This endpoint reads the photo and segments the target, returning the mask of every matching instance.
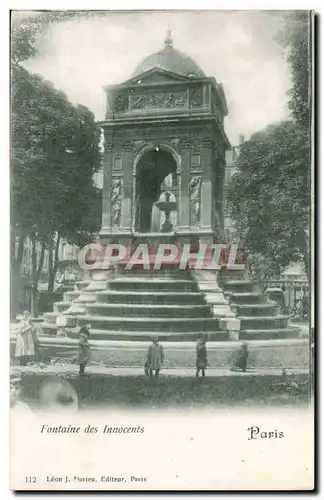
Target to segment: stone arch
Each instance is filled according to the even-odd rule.
[[[135,232],[146,233],[155,232],[159,231],[159,212],[155,204],[156,204],[162,191],[166,189],[164,185],[166,179],[170,176],[170,181],[174,184],[173,188],[176,193],[176,198],[178,198],[179,184],[179,171],[180,157],[171,147],[163,144],[148,144],[142,148],[135,158],[133,166],[133,201],[132,206],[134,207],[132,224]],[[176,217],[176,210],[174,214]]]
[[[181,155],[175,151],[175,149],[168,145],[163,143],[150,143],[141,148],[139,152],[136,155],[134,159],[133,166],[133,175],[136,175],[137,168],[138,164],[143,156],[149,152],[155,150],[155,148],[159,148],[161,151],[165,151],[171,154],[177,166],[177,172],[180,173],[181,169]]]

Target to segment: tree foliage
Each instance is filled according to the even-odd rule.
[[[37,53],[36,39],[38,35],[46,33],[50,25],[55,23],[81,19],[91,18],[94,16],[99,16],[101,17],[107,15],[107,11],[81,11],[66,10],[62,11],[34,11],[31,15],[22,17],[19,13],[13,12],[11,23],[11,52],[12,60],[15,64],[20,63],[34,57]]]
[[[309,265],[308,238],[310,222],[310,173],[311,159],[310,155],[311,85],[310,77],[311,71],[310,62],[309,16],[306,12],[287,13],[286,30],[284,43],[287,49],[287,58],[292,74],[292,87],[287,97],[292,114],[292,120],[269,126],[264,130],[254,135],[241,148],[237,166],[238,170],[231,180],[228,190],[229,208],[238,234],[244,237],[246,249],[267,264],[269,272],[277,276],[291,262],[303,260],[307,274]]]
[[[52,251],[61,237],[76,245],[88,240],[99,230],[101,210],[98,203],[102,195],[93,182],[93,175],[101,166],[101,156],[99,147],[100,135],[93,113],[83,106],[71,104],[64,93],[54,88],[52,84],[38,75],[30,74],[20,63],[35,54],[35,26],[24,22],[14,31],[12,51],[12,85],[11,94],[12,100],[11,144],[11,217],[12,243],[18,235],[21,241],[28,235],[36,249],[36,242],[41,242],[43,256],[45,247]],[[34,251],[33,260],[34,289],[39,278],[42,256],[37,264]],[[23,252],[18,252],[20,260]]]
[[[261,254],[271,260],[273,273],[278,274],[292,261],[297,261],[307,256],[306,246],[309,211],[309,179],[308,172],[309,154],[308,143],[293,122],[284,122],[277,126],[271,126],[263,132],[256,134],[242,146],[238,162],[238,171],[233,177],[229,186],[228,195],[231,211],[237,232],[244,238],[246,249],[253,254]]]
[[[37,235],[39,241],[44,241],[57,232],[63,237],[73,241],[83,229],[83,220],[88,218],[92,200],[98,194],[93,182],[93,175],[100,167],[99,132],[92,113],[83,106],[73,107],[64,94],[37,75],[32,75],[20,67],[13,70],[12,91],[12,221],[29,235]],[[95,220],[94,225],[91,232],[97,230]]]
[[[286,29],[284,43],[287,48],[287,58],[291,68],[292,78],[292,87],[289,93],[289,105],[293,117],[299,127],[309,128],[311,123],[311,85],[312,63],[312,48],[311,13],[306,11],[294,11],[286,14]]]

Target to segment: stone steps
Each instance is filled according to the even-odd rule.
[[[260,317],[264,317],[268,316],[273,317],[277,315],[278,311],[278,305],[275,303],[271,304],[255,304],[235,305],[237,317],[251,316]]]
[[[82,305],[82,304],[87,303],[92,303],[96,301],[96,293],[90,292],[81,292],[80,296],[74,300],[74,303]]]
[[[59,313],[64,311],[70,307],[71,306],[71,302],[63,301],[59,302],[55,302],[53,307],[54,309],[53,313],[54,312],[55,312]]]
[[[117,341],[144,342],[150,342],[152,337],[156,335],[156,331],[152,330],[147,332],[139,331],[102,330],[98,329],[91,329],[91,340]],[[196,342],[201,335],[205,335],[211,341],[217,341],[228,340],[228,332],[224,330],[219,330],[215,332],[206,333],[205,331],[179,332],[175,333],[172,331],[162,331],[158,332],[158,337],[160,341],[177,342],[181,342],[185,343],[190,342]],[[70,338],[78,339],[79,333],[79,328],[67,328],[67,332]]]
[[[110,290],[122,290],[126,292],[129,291],[163,291],[167,292],[171,291],[194,292],[198,292],[197,286],[195,282],[190,280],[179,280],[159,279],[161,280],[153,279],[148,280],[138,279],[115,279],[107,282],[107,288]]]
[[[129,291],[107,290],[108,291],[97,292],[96,299],[98,303],[120,303],[121,299],[127,304],[184,304],[204,304],[204,297],[202,293],[198,292],[184,292],[180,291],[172,292],[153,291],[149,292],[141,291]]]
[[[67,331],[73,336],[76,329],[85,324],[91,324],[91,339],[145,341],[154,335],[166,340],[187,342],[191,340],[195,341],[202,333],[206,334],[209,340],[225,341],[229,339],[274,339],[299,336],[298,328],[289,327],[289,317],[277,314],[278,307],[276,303],[266,301],[266,297],[262,294],[258,283],[246,280],[234,279],[224,282],[225,296],[216,281],[216,275],[206,272],[193,274],[187,271],[165,270],[158,272],[137,270],[127,273],[94,274],[92,282],[83,282],[84,288],[65,293],[63,302],[56,306],[56,312],[44,314],[45,322],[42,326],[44,332],[54,336],[57,330],[56,326],[58,311],[64,316]],[[241,321],[235,320],[241,330],[229,333],[236,328],[229,321],[236,316]]]
[[[63,297],[63,301],[66,302],[72,302],[75,298],[79,297],[81,291],[79,290],[75,290],[77,291],[72,291],[64,292]]]
[[[82,290],[83,289],[88,285],[89,285],[90,281],[88,280],[79,280],[74,283],[78,290]]]
[[[96,303],[85,305],[87,315],[118,316],[126,319],[131,316],[139,316],[142,318],[150,317],[151,318],[162,318],[166,317],[170,319],[175,318],[192,318],[196,317],[201,318],[211,317],[210,307],[205,304],[175,305],[177,304],[121,304],[117,303],[111,304],[103,304]]]
[[[42,316],[44,316],[44,320],[46,324],[56,324],[56,319],[59,315],[59,312],[47,312]]]
[[[282,329],[288,326],[289,316],[281,315],[275,316],[243,316],[238,318],[241,320],[241,330],[257,329],[262,330],[269,329],[273,329],[277,328]]]
[[[231,303],[237,304],[240,305],[257,304],[261,304],[265,303],[267,297],[263,294],[258,292],[227,292],[226,295]]]
[[[214,318],[208,318],[204,317],[198,318],[190,318],[190,322],[186,317],[182,318],[158,318],[154,317],[150,318],[136,317],[123,317],[113,316],[109,317],[101,316],[83,315],[85,316],[78,316],[77,321],[79,325],[90,324],[92,329],[108,330],[131,331],[138,330],[156,332],[157,334],[161,331],[170,332],[193,332],[198,330],[205,331],[217,331],[219,328],[219,320]]]
[[[286,328],[282,328],[270,329],[271,328],[263,329],[249,329],[240,331],[240,340],[252,340],[261,339],[265,340],[280,339],[288,338],[299,337],[300,333],[300,328],[293,326],[287,326]]]
[[[268,300],[265,294],[261,293],[260,289],[260,285],[256,282],[244,280],[224,280],[223,285],[225,291],[225,295],[230,301],[231,308],[241,322],[241,329],[238,337],[243,340],[250,339],[274,339],[295,337],[299,335],[299,328],[290,326],[290,320],[288,316],[278,314],[279,307],[276,302]]]
[[[197,325],[197,330],[193,331],[173,332],[175,331],[159,331],[158,333],[154,327],[147,331],[139,330],[125,331],[118,329],[119,330],[91,328],[91,340],[106,342],[113,340],[119,342],[129,341],[132,343],[137,341],[144,342],[150,342],[153,336],[157,335],[161,339],[173,342],[180,342],[184,344],[188,342],[196,342],[201,335],[205,335],[209,340],[218,341],[228,340],[229,334],[227,330],[208,331],[198,330],[199,325]],[[61,337],[57,337],[57,328],[56,324],[46,324],[42,326],[44,338],[51,339],[55,342],[62,339]],[[79,327],[66,327],[66,331],[69,337],[69,340],[74,339],[77,341],[79,336]]]
[[[247,292],[251,293],[252,292],[256,292],[257,287],[259,286],[258,282],[246,280],[232,280],[230,281],[225,281],[223,285],[224,290],[230,292]]]

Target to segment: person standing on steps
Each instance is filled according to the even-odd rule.
[[[158,341],[158,337],[152,337],[152,344],[149,346],[147,354],[147,361],[150,378],[153,376],[153,371],[155,371],[155,376],[158,377],[162,364],[164,360],[164,350],[162,345]]]
[[[205,372],[207,365],[207,352],[205,336],[202,335],[198,340],[196,346],[196,377],[199,377],[200,371],[202,372],[202,378],[206,377],[205,376]]]
[[[79,342],[77,354],[76,363],[79,364],[79,375],[84,375],[85,371],[85,367],[90,361],[90,347],[89,343],[90,331],[90,325],[83,325],[80,330],[79,337]]]

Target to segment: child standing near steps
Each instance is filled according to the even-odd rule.
[[[207,351],[205,338],[206,337],[202,336],[198,339],[196,346],[196,377],[199,377],[200,369],[202,373],[202,378],[206,377],[205,376],[205,372],[207,365]]]
[[[79,374],[84,375],[85,370],[85,366],[89,363],[90,359],[90,347],[89,343],[90,329],[90,325],[83,325],[80,330],[79,337],[79,343],[78,347],[76,363],[79,364]]]

